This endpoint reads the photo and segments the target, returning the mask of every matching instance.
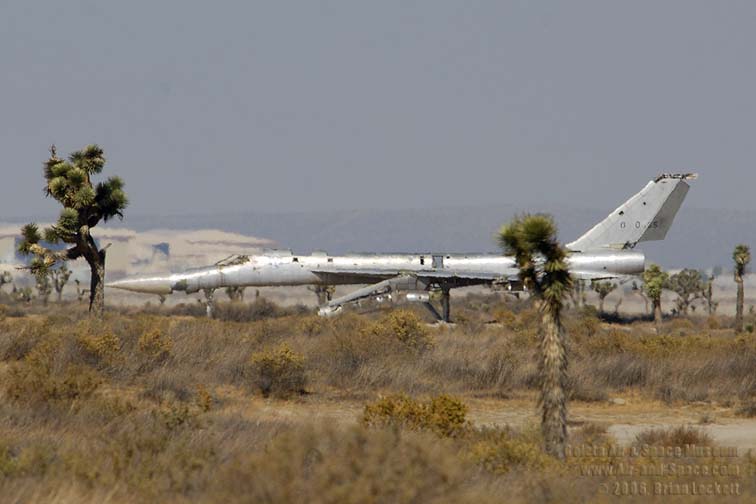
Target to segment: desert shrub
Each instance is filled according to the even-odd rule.
[[[518,322],[515,330],[519,332],[538,331],[541,325],[542,315],[536,306],[529,306],[528,308],[521,310],[518,314]]]
[[[691,426],[680,426],[668,428],[651,428],[643,431],[637,434],[633,443],[637,446],[649,445],[654,446],[665,446],[682,447],[686,445],[710,445],[714,442],[711,437],[701,429]]]
[[[5,383],[7,396],[18,401],[46,400],[55,398],[60,385],[53,375],[55,360],[60,351],[60,340],[51,338],[35,344],[22,361],[11,366]]]
[[[77,342],[81,351],[88,360],[94,364],[102,362],[109,363],[115,359],[121,347],[121,341],[110,329],[105,329],[95,333],[90,330],[83,330],[77,337]]]
[[[55,451],[48,445],[38,442],[27,444],[23,446],[11,446],[10,444],[0,441],[0,482],[4,476],[5,478],[16,477],[37,477],[44,476],[52,466],[55,460]]]
[[[287,344],[282,344],[279,348],[254,353],[250,360],[255,378],[255,384],[265,397],[272,395],[285,397],[295,393],[303,393],[306,383],[305,368],[304,364],[305,360],[303,356],[292,351]]]
[[[534,432],[530,436],[524,435],[517,435],[509,429],[482,429],[475,432],[472,436],[469,452],[469,457],[477,464],[486,470],[495,474],[505,474],[515,469],[534,470],[541,470],[556,463],[549,458],[541,448],[540,438]]]
[[[595,309],[592,307],[585,306],[580,311],[578,315],[573,319],[567,319],[568,332],[574,337],[577,336],[593,337],[599,330],[601,326],[601,322]]]
[[[389,359],[394,359],[398,362],[402,362],[417,355],[417,352],[408,352],[407,347],[385,331],[375,331],[375,324],[355,314],[347,313],[342,316],[329,322],[316,353],[318,368],[322,369],[332,385],[347,386],[353,385],[353,379],[361,370],[375,362],[383,362]]]
[[[181,427],[189,426],[194,427],[198,425],[197,423],[199,411],[184,403],[171,401],[167,401],[161,405],[160,409],[152,410],[151,414],[156,418],[170,431],[174,431]]]
[[[38,321],[26,321],[22,324],[4,324],[0,329],[0,359],[5,360],[21,360],[28,355],[35,346],[43,339],[49,335],[51,328],[49,324],[45,321]]]
[[[596,446],[609,444],[609,439],[606,425],[592,422],[586,422],[571,436],[570,441],[572,445],[587,444]]]
[[[118,424],[82,439],[76,446],[68,446],[59,452],[57,469],[90,487],[121,487],[121,501],[155,502],[168,500],[167,496],[186,496],[207,485],[208,470],[217,462],[211,439],[201,434],[202,426],[195,411],[182,404],[166,404],[157,409],[138,410],[125,416]]]
[[[744,403],[737,409],[736,413],[740,416],[751,418],[756,417],[756,401],[752,400]]]
[[[17,468],[17,459],[10,446],[3,442],[0,442],[0,476],[7,478],[15,475]]]
[[[698,422],[699,425],[707,425],[712,424],[716,421],[716,417],[711,413],[709,412],[705,412],[699,417]]]
[[[676,354],[686,346],[690,345],[693,340],[675,335],[666,334],[658,336],[653,334],[629,332],[619,329],[598,332],[594,337],[581,340],[579,345],[590,355],[615,355],[619,354],[628,355],[639,355],[645,357],[666,357]]]
[[[86,398],[90,397],[103,381],[100,375],[90,367],[82,365],[68,365],[62,379],[62,385],[58,397],[66,399],[73,399]]]
[[[380,398],[377,402],[366,404],[362,417],[363,424],[370,426],[397,426],[414,430],[429,430],[442,437],[455,437],[463,433],[469,426],[466,419],[467,409],[466,405],[456,398],[445,395],[440,395],[423,402],[421,402],[404,395],[393,395]]]
[[[695,329],[695,326],[691,320],[687,318],[675,318],[665,324],[665,328],[669,333],[674,334],[681,336],[685,336]]]
[[[517,322],[518,320],[516,314],[512,312],[507,306],[502,306],[498,308],[493,312],[494,320],[498,323],[502,324],[506,329],[513,330],[517,329]]]
[[[328,321],[322,317],[315,315],[311,315],[302,318],[300,322],[298,327],[299,331],[310,337],[321,334],[325,328]]]
[[[475,385],[479,387],[494,387],[500,390],[511,386],[517,364],[516,359],[513,354],[509,349],[505,349],[497,351],[492,351],[484,361],[484,365],[478,374]]]
[[[392,311],[383,317],[378,321],[370,325],[367,330],[373,334],[388,339],[394,339],[398,341],[408,349],[421,352],[427,350],[433,346],[433,340],[428,329],[422,320],[412,311],[400,309]]]
[[[351,503],[391,503],[404,504],[426,502],[494,502],[494,492],[483,485],[477,491],[469,484],[477,478],[473,465],[464,463],[457,455],[457,448],[448,440],[440,440],[427,434],[388,429],[365,429],[359,426],[343,429],[306,427],[281,434],[270,443],[265,451],[242,455],[222,468],[216,480],[218,488],[222,493],[215,500],[224,502]]]
[[[9,370],[5,385],[7,395],[16,401],[27,402],[61,400],[72,400],[90,397],[103,381],[94,369],[84,365],[65,365],[61,371],[55,367],[54,356],[48,353],[53,346],[41,344],[30,353],[22,362],[16,363]]]
[[[695,387],[684,383],[679,379],[674,381],[670,378],[664,380],[654,388],[654,397],[659,400],[671,405],[678,401],[689,402],[706,401],[709,397],[709,391],[707,387]]]
[[[115,420],[125,417],[138,409],[137,405],[129,399],[121,397],[116,395],[110,396],[99,393],[94,395],[87,401],[82,403],[77,411],[77,416],[83,420],[89,429],[95,425],[105,425]]]
[[[144,377],[144,388],[141,394],[142,397],[161,403],[178,401],[179,402],[185,402],[190,400],[192,396],[191,376],[184,373],[172,366],[162,366],[157,368]]]
[[[280,308],[279,306],[263,297],[259,297],[252,303],[218,303],[215,312],[215,316],[218,320],[241,322],[248,322],[262,320],[270,318],[279,317],[288,314],[288,310]]]
[[[138,350],[148,359],[154,362],[161,362],[168,358],[173,347],[173,343],[171,338],[159,329],[154,329],[143,332],[138,341]]]
[[[197,386],[196,393],[196,404],[202,412],[207,412],[211,410],[216,400],[210,392],[204,385],[201,384]]]
[[[300,315],[310,312],[305,306],[299,305],[292,307],[282,307],[263,297],[258,297],[252,303],[234,302],[215,302],[214,318],[218,320],[236,322],[251,322],[294,315]],[[166,310],[169,315],[190,316],[201,318],[206,317],[206,306],[202,303],[181,303]]]
[[[292,326],[296,327],[296,320],[293,320],[292,317],[281,317],[273,319],[264,319],[257,321],[252,324],[252,333],[255,341],[263,344],[281,340],[291,335],[292,330]]]
[[[608,400],[608,394],[606,388],[598,384],[586,377],[570,375],[568,378],[567,391],[568,398],[571,400],[587,402],[603,402]]]
[[[620,390],[628,387],[641,386],[646,384],[651,373],[652,364],[647,358],[629,353],[620,353],[615,355],[609,354],[595,354],[584,357],[573,365],[573,369],[580,369],[581,373],[585,380],[591,380],[597,387],[613,387]]]

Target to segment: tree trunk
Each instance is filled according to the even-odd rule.
[[[207,318],[214,318],[215,310],[214,289],[204,289],[205,302],[206,314]]]
[[[736,310],[735,327],[735,332],[739,333],[743,332],[743,322],[744,300],[744,281],[742,276],[737,275],[735,279],[737,286]]]
[[[540,364],[541,394],[540,401],[542,416],[542,432],[547,453],[561,460],[565,459],[565,446],[567,438],[566,423],[566,398],[565,394],[567,361],[564,334],[559,314],[547,308],[544,312],[543,319],[543,334],[541,340],[541,360]]]
[[[657,331],[658,332],[662,322],[662,318],[661,299],[654,299],[653,302],[654,319]]]
[[[602,314],[604,313],[604,298],[602,297],[600,297],[599,304],[599,313]]]
[[[105,267],[105,250],[98,251],[94,254],[88,254],[87,259],[91,270],[90,287],[90,293],[89,312],[92,317],[104,318],[104,313],[105,301],[104,297]]]
[[[105,296],[104,286],[105,282],[105,263],[107,246],[102,249],[98,249],[97,244],[91,235],[87,233],[83,239],[77,245],[78,249],[87,262],[90,267],[90,280],[89,313],[91,317],[104,318]]]
[[[709,281],[707,288],[706,299],[707,303],[707,307],[709,316],[712,316],[714,312],[713,307],[713,290],[712,281]]]

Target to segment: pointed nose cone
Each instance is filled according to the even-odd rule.
[[[127,278],[107,283],[105,286],[135,292],[153,294],[163,294],[165,295],[173,293],[172,282],[169,276],[165,276],[159,277],[154,276],[150,277],[141,277]]]

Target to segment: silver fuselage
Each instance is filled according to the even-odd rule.
[[[264,253],[250,256],[240,263],[215,265],[179,273],[123,279],[107,284],[112,287],[138,292],[157,294],[168,294],[178,291],[192,293],[207,289],[244,286],[350,285],[370,283],[404,274],[435,278],[440,282],[463,278],[466,285],[513,281],[519,273],[512,257],[489,254],[355,254],[331,256],[325,254],[299,255],[284,253]],[[588,280],[641,274],[644,270],[645,258],[642,252],[626,250],[571,253],[568,257],[570,270],[574,277]]]

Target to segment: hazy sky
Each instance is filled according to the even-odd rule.
[[[0,218],[57,211],[54,204],[41,198],[41,164],[52,141],[64,154],[93,141],[102,145],[109,160],[107,171],[123,176],[134,214],[457,206],[507,202],[531,205],[538,201],[610,210],[661,171],[697,171],[702,174],[686,204],[702,207],[756,210],[756,1],[572,1],[568,2],[496,1],[266,1],[3,1],[0,6],[0,145],[3,165],[0,186]]]

